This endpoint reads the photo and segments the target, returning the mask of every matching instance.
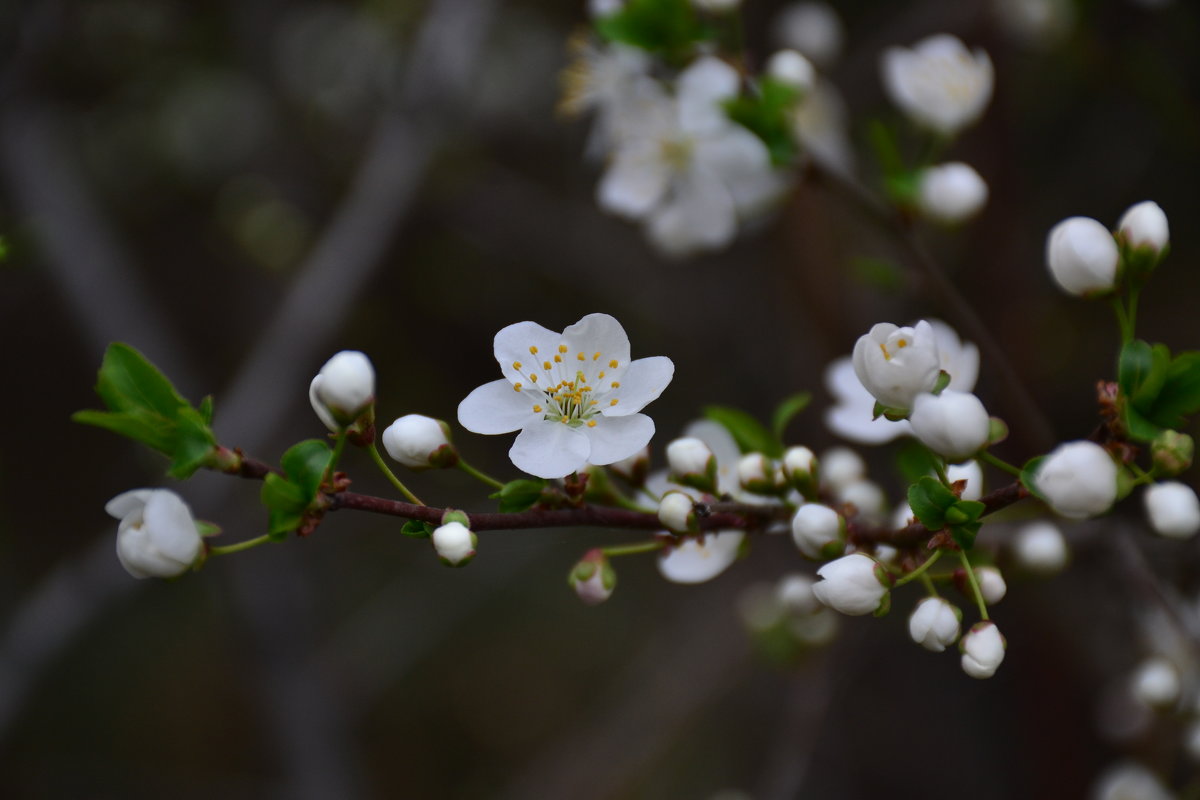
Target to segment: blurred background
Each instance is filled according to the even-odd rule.
[[[1043,267],[1043,237],[1058,219],[1082,213],[1111,225],[1132,202],[1156,199],[1173,223],[1172,254],[1143,297],[1140,334],[1180,349],[1197,347],[1197,176],[1200,172],[1200,12],[1193,4],[1090,0],[1049,4],[1052,24],[1024,24],[1026,2],[833,2],[845,30],[840,56],[827,73],[844,98],[861,181],[876,186],[865,138],[868,119],[896,119],[877,77],[880,50],[946,30],[991,54],[997,79],[992,105],[947,155],[971,162],[991,186],[982,216],[959,231],[916,230],[972,311],[934,292],[891,227],[829,182],[801,180],[777,214],[722,253],[680,262],[656,256],[635,227],[601,213],[592,198],[601,166],[583,159],[589,125],[555,112],[569,38],[589,21],[583,2],[473,0],[186,3],[179,0],[12,1],[0,7],[0,228],[8,254],[0,266],[6,433],[0,456],[0,768],[12,797],[629,798],[1083,797],[1103,767],[1130,754],[1181,782],[1180,717],[1152,718],[1130,705],[1121,686],[1170,610],[1195,605],[1196,544],[1151,540],[1132,501],[1116,519],[1071,530],[1073,567],[1049,582],[1010,574],[1010,594],[994,613],[1010,647],[997,677],[980,683],[963,675],[956,654],[930,655],[909,641],[904,623],[917,594],[899,593],[886,619],[843,618],[835,642],[812,652],[765,659],[737,612],[746,587],[810,568],[783,537],[756,540],[749,556],[710,584],[680,587],[661,580],[650,557],[619,561],[619,589],[604,606],[585,608],[564,584],[569,568],[588,547],[637,539],[615,530],[520,531],[485,534],[469,569],[445,570],[425,543],[401,537],[396,519],[334,514],[311,538],[219,559],[179,581],[135,581],[120,570],[104,502],[131,487],[172,485],[158,456],[105,432],[68,423],[70,412],[99,405],[91,389],[106,343],[120,339],[144,351],[193,400],[213,393],[220,441],[266,460],[324,430],[307,403],[308,380],[334,351],[361,348],[377,365],[381,422],[412,411],[449,419],[470,389],[496,377],[491,338],[504,325],[529,318],[557,331],[594,310],[614,314],[630,333],[634,356],[669,355],[676,380],[652,407],[660,448],[711,402],[766,416],[785,395],[811,389],[815,405],[792,425],[789,440],[820,450],[838,442],[822,425],[824,366],[876,322],[941,317],[973,340],[976,314],[1048,421],[1041,430],[985,349],[978,394],[1014,431],[998,452],[1016,463],[1095,427],[1095,381],[1111,377],[1118,336],[1107,308],[1059,294]],[[174,487],[231,542],[263,532],[257,483],[204,474]],[[410,483],[427,502],[487,510],[487,494],[458,472],[418,474]],[[751,62],[774,49],[781,2],[751,2],[743,13]],[[456,442],[469,460],[507,480],[509,438],[459,433]],[[390,494],[365,457],[351,452],[343,462],[358,491]],[[894,447],[869,452],[874,475],[898,502],[901,485],[887,473]]]

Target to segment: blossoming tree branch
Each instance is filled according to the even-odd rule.
[[[615,590],[617,557],[651,556],[665,580],[688,584],[711,580],[752,551],[756,536],[790,535],[798,566],[769,591],[742,599],[749,627],[804,649],[829,641],[837,615],[885,615],[903,593],[912,640],[935,653],[957,643],[965,674],[986,679],[1000,667],[1007,646],[991,611],[1008,590],[992,547],[979,543],[979,531],[1017,502],[1030,508],[1023,524],[996,522],[1005,546],[1026,569],[1049,574],[1065,567],[1070,553],[1054,517],[1077,520],[1100,516],[1138,491],[1150,530],[1180,540],[1200,531],[1200,499],[1179,477],[1192,463],[1193,441],[1183,430],[1200,410],[1200,351],[1178,351],[1137,338],[1139,296],[1168,253],[1168,217],[1150,200],[1131,206],[1112,228],[1090,217],[1070,216],[1047,233],[1045,255],[1051,278],[1066,294],[1111,304],[1115,321],[1113,371],[1099,382],[1090,431],[1012,464],[994,451],[1010,430],[973,392],[984,362],[979,347],[936,318],[874,325],[824,375],[835,402],[823,418],[834,434],[863,447],[907,438],[900,465],[907,491],[889,499],[855,450],[841,445],[820,454],[786,437],[791,421],[810,403],[807,391],[782,399],[769,424],[736,409],[708,406],[701,419],[651,453],[657,426],[644,410],[670,386],[675,367],[667,356],[638,357],[618,319],[595,312],[557,332],[532,321],[515,322],[496,334],[492,349],[501,374],[462,398],[454,418],[469,433],[513,437],[508,455],[519,477],[487,475],[467,461],[447,420],[408,412],[376,428],[389,399],[376,397],[374,364],[361,352],[343,351],[330,358],[308,386],[311,405],[329,436],[302,440],[271,465],[214,437],[212,398],[193,405],[131,345],[112,344],[103,359],[96,389],[106,411],[79,411],[74,419],[137,440],[169,458],[169,476],[184,480],[202,468],[261,482],[264,534],[228,544],[171,489],[137,489],[112,498],[106,510],[118,520],[117,556],[132,576],[170,578],[200,568],[208,559],[319,532],[337,512],[358,511],[395,517],[398,533],[427,541],[444,565],[462,567],[488,550],[478,534],[520,528],[577,527],[595,528],[567,579],[583,602],[599,604]],[[592,31],[573,42],[577,60],[565,76],[564,110],[595,119],[588,152],[605,164],[595,195],[600,208],[640,224],[653,247],[674,258],[723,247],[770,211],[804,174],[835,176],[860,195],[837,90],[819,72],[837,57],[838,21],[827,7],[808,4],[803,18],[780,24],[786,44],[755,74],[738,42],[737,4],[728,0],[596,0]],[[880,54],[882,85],[912,130],[872,122],[869,132],[881,178],[877,199],[904,224],[962,225],[986,206],[987,184],[970,165],[938,159],[987,108],[995,75],[988,55],[941,33]],[[436,508],[425,505],[395,472],[459,469],[489,488],[491,508]],[[1179,669],[1153,656],[1137,672],[1138,695],[1160,704],[1180,698]],[[350,457],[356,453],[384,474],[396,496],[378,497],[351,492]],[[903,135],[926,142],[916,160],[904,156]],[[625,532],[633,540],[609,545],[604,531]],[[974,620],[967,626],[952,592],[959,593]],[[1200,755],[1200,720],[1192,720],[1196,750]]]

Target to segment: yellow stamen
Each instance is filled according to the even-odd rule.
[[[621,388],[620,387],[621,383],[617,381],[613,381],[611,385],[613,389]]]
[[[562,359],[560,355],[555,355],[554,358],[554,362],[557,363],[562,363]]]
[[[891,357],[887,350],[885,345],[881,343],[879,346],[884,356],[885,360],[890,361]]]
[[[615,360],[610,360],[609,365],[610,368],[614,368],[614,369],[618,367],[618,361],[614,359]]]
[[[541,405],[535,404],[533,407],[533,411],[536,413],[540,413],[543,411],[543,407]]]
[[[523,367],[522,366],[521,362],[518,361],[514,361],[512,366],[514,370],[519,370]]]
[[[619,400],[618,398],[613,398],[610,402],[610,406],[615,406],[618,404]]]
[[[605,371],[600,371],[598,375],[598,379],[603,379],[605,376]]]
[[[592,358],[592,360],[597,360],[601,357],[601,352],[597,351],[598,352],[595,352]]]
[[[897,348],[902,348],[907,347],[908,343],[906,339],[900,339],[897,343]]]
[[[529,348],[529,352],[534,355],[538,354],[538,349],[536,346],[532,346]]]
[[[590,420],[586,423],[588,427],[595,427],[597,423],[596,422],[595,420]]]
[[[529,376],[530,380],[534,383],[537,383],[538,379],[538,377],[536,373],[534,373]]]
[[[543,363],[543,367],[545,370],[549,370],[553,367],[550,361],[544,361]]]
[[[564,424],[568,423],[569,421],[569,417],[565,415],[561,417],[560,421]]]
[[[559,344],[558,349],[559,353],[567,353],[569,349],[565,344]]]
[[[585,356],[583,352],[581,352],[577,354],[577,359],[581,361],[585,361]]]
[[[513,387],[515,391],[520,392],[522,389],[522,385],[520,382],[516,382]]]

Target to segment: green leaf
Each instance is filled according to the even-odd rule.
[[[213,416],[213,398],[211,394],[202,399],[198,411],[203,420],[206,425],[211,425]]]
[[[1034,478],[1046,456],[1042,455],[1030,459],[1023,466],[1019,478],[1022,485],[1035,497],[1046,502],[1046,496],[1037,489]]]
[[[174,423],[153,413],[132,409],[126,412],[114,413],[92,410],[82,410],[74,413],[70,418],[75,422],[102,428],[142,443],[169,456],[172,448],[174,435]]]
[[[895,463],[898,470],[908,482],[914,483],[934,472],[938,459],[929,449],[915,439],[905,439],[900,446],[895,456]]]
[[[498,499],[500,512],[511,513],[526,510],[538,502],[546,485],[546,480],[518,479],[506,484],[498,491],[489,496],[493,499]]]
[[[311,500],[298,485],[275,473],[267,473],[260,494],[260,499],[269,511],[268,533],[275,539],[283,538],[288,533],[299,528],[303,521],[303,516]]]
[[[1164,428],[1175,429],[1183,427],[1186,423],[1185,417],[1200,411],[1200,352],[1189,351],[1180,354],[1173,359],[1166,371],[1164,381],[1147,416],[1153,422]],[[1135,403],[1140,410],[1146,408],[1140,403]]]
[[[407,520],[401,530],[401,534],[407,536],[415,538],[430,538],[435,529],[433,525],[416,520]]]
[[[172,421],[179,408],[187,406],[187,402],[180,397],[169,380],[137,350],[123,343],[111,343],[107,349],[99,373],[96,391],[111,411],[118,412],[136,408],[154,412]]]
[[[168,472],[171,476],[180,479],[187,479],[198,469],[204,466],[213,452],[216,442],[212,432],[201,413],[188,406],[179,410],[171,446],[172,462]]]
[[[936,478],[926,475],[909,487],[908,494],[909,504],[919,521],[931,531],[939,530],[946,526],[946,512],[958,502],[958,498]]]
[[[970,550],[973,546],[978,533],[981,527],[981,523],[975,522],[952,527],[950,533],[956,544],[964,550]]]
[[[1121,350],[1118,361],[1118,383],[1127,400],[1142,408],[1147,408],[1152,404],[1164,382],[1171,362],[1169,350],[1162,344],[1152,346],[1143,340],[1135,340],[1125,345]]]
[[[785,166],[794,163],[798,154],[798,150],[793,132],[792,113],[801,98],[799,91],[791,86],[767,77],[759,83],[756,94],[739,96],[726,101],[724,107],[728,117],[749,130],[762,140],[767,147],[773,166]]]
[[[281,458],[281,466],[289,481],[297,486],[306,498],[306,505],[316,497],[332,456],[332,452],[326,442],[316,439],[311,439],[300,442],[288,449]]]
[[[1162,429],[1149,420],[1131,404],[1127,403],[1123,409],[1123,421],[1130,438],[1139,441],[1147,442],[1151,441],[1159,435]]]
[[[772,430],[776,439],[783,441],[786,429],[793,418],[805,410],[812,400],[812,394],[808,392],[800,392],[790,396],[781,402],[774,411],[772,418]]]
[[[746,412],[730,407],[711,405],[703,409],[704,416],[724,426],[734,438],[743,453],[760,452],[772,458],[780,458],[783,453],[783,446],[779,439],[757,420]]]
[[[597,32],[606,39],[661,54],[670,61],[680,63],[692,54],[694,43],[712,38],[714,30],[698,18],[689,0],[629,0],[620,11],[594,21]]]

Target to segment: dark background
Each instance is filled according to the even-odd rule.
[[[99,404],[90,390],[106,343],[122,339],[145,351],[192,400],[214,393],[220,439],[270,461],[293,442],[323,433],[305,397],[310,376],[338,349],[364,349],[378,368],[381,421],[414,411],[450,419],[469,389],[496,377],[490,339],[504,325],[529,318],[556,330],[595,310],[614,314],[630,333],[635,356],[668,355],[677,364],[674,384],[650,408],[663,444],[712,401],[767,415],[780,398],[806,388],[818,397],[789,438],[819,449],[835,442],[821,424],[823,366],[876,321],[939,316],[968,334],[969,313],[930,289],[887,227],[823,182],[800,182],[777,217],[720,254],[677,263],[654,256],[635,227],[601,214],[592,200],[599,167],[582,160],[587,123],[555,115],[567,38],[587,21],[582,3],[481,0],[187,3],[176,0],[39,0],[0,7],[0,226],[10,253],[0,267],[4,442],[0,455],[0,773],[11,796],[104,797],[708,798],[732,788],[752,797],[1081,797],[1102,767],[1129,752],[1182,780],[1178,713],[1147,723],[1122,710],[1120,683],[1152,643],[1163,602],[1190,609],[1195,543],[1154,541],[1141,528],[1136,499],[1111,523],[1075,527],[1073,568],[1049,582],[1010,575],[1010,594],[993,615],[1010,643],[1005,664],[990,682],[966,678],[955,654],[929,655],[908,640],[904,622],[917,594],[900,592],[887,619],[844,619],[836,642],[788,669],[757,659],[734,606],[744,587],[806,566],[786,540],[765,540],[721,578],[698,588],[664,583],[648,557],[619,562],[620,588],[605,606],[584,608],[563,584],[568,568],[589,547],[636,537],[596,530],[485,533],[467,570],[447,570],[392,519],[336,514],[313,537],[218,560],[179,581],[133,581],[118,566],[105,500],[132,487],[171,485],[160,458],[102,431],[69,424],[70,412]],[[1044,235],[1059,218],[1082,213],[1112,225],[1130,203],[1154,198],[1171,218],[1173,253],[1144,296],[1139,334],[1183,350],[1197,343],[1200,18],[1190,2],[1153,10],[1117,0],[1073,3],[1075,22],[1060,39],[1036,45],[1007,35],[991,2],[839,2],[848,44],[831,77],[846,97],[864,181],[874,180],[864,138],[868,118],[896,119],[878,84],[879,50],[946,30],[988,50],[996,67],[996,92],[986,115],[947,154],[973,163],[991,186],[983,216],[962,230],[917,232],[991,334],[1060,440],[1085,436],[1095,423],[1094,381],[1112,376],[1117,335],[1106,306],[1060,295],[1042,265]],[[203,474],[176,488],[232,542],[263,532],[257,484]],[[1049,447],[985,354],[977,392],[1014,432],[999,454],[1017,463]],[[426,501],[484,510],[490,502],[463,474],[425,474],[411,480]],[[508,440],[457,432],[459,447],[476,463],[509,479]],[[777,2],[751,2],[744,15],[751,56],[762,63]],[[359,491],[389,492],[363,455],[343,461]],[[886,448],[872,454],[876,478],[898,499]],[[895,265],[890,283],[864,279],[863,257]]]

